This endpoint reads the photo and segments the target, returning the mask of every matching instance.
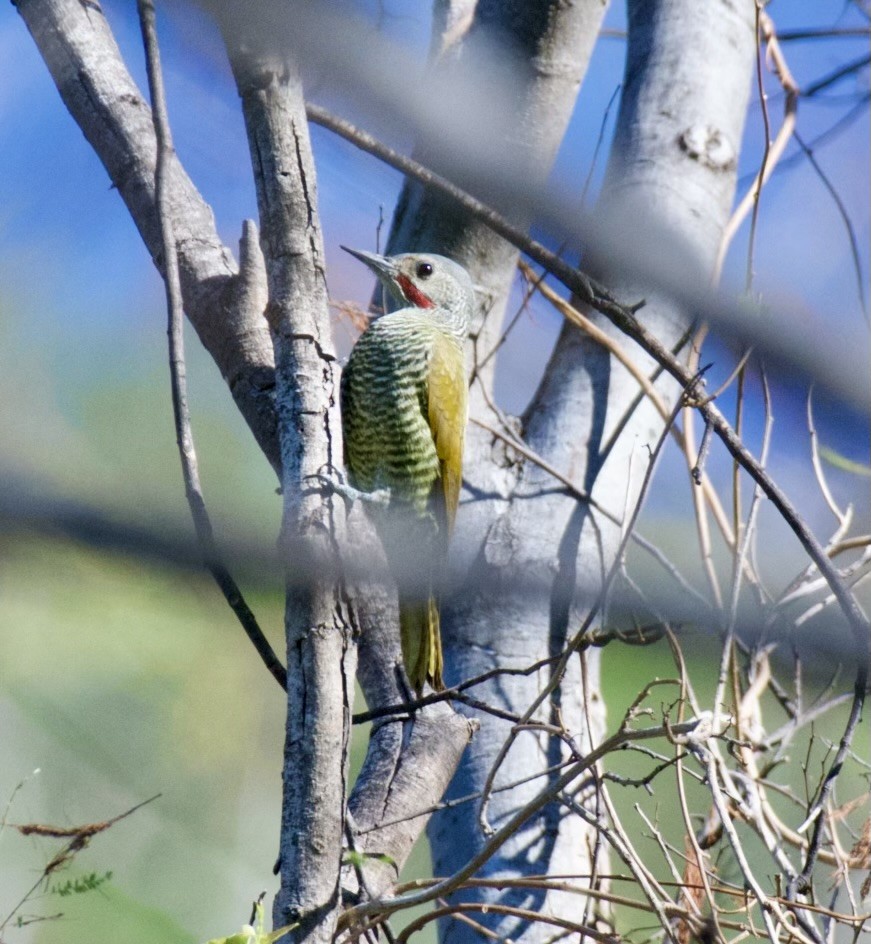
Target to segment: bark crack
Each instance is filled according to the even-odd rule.
[[[316,228],[314,218],[314,209],[312,200],[309,191],[307,179],[301,147],[300,138],[296,121],[291,122],[291,132],[293,136],[295,148],[295,154],[297,166],[297,173],[299,178],[306,207],[307,214],[306,227],[309,229]]]
[[[325,350],[319,339],[313,334],[309,332],[302,332],[294,331],[283,335],[290,341],[301,341],[308,342],[314,345],[317,355],[319,359],[328,363],[336,361],[338,357],[329,351]]]

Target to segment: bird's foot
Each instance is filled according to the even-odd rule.
[[[339,495],[348,506],[358,500],[361,494],[358,490],[346,483],[338,472],[331,475],[320,472],[306,476],[307,481],[318,483],[311,489],[325,496]]]
[[[355,490],[358,500],[371,505],[385,508],[389,506],[391,499],[391,490],[388,488],[381,488],[368,492],[364,492]]]
[[[326,495],[334,494],[340,496],[349,508],[356,501],[386,507],[390,501],[390,489],[379,489],[371,492],[363,491],[353,487],[342,480],[339,472],[336,477],[319,472],[308,476],[307,479],[316,481],[319,485],[319,491]]]

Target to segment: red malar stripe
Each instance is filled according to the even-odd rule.
[[[422,308],[432,308],[436,307],[434,302],[414,285],[410,279],[405,274],[401,274],[396,277],[397,283],[405,296],[412,305]]]

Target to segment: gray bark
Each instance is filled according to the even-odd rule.
[[[686,262],[704,279],[709,275],[734,194],[736,157],[740,145],[754,52],[753,6],[712,3],[701,8],[687,0],[631,1],[625,87],[601,207],[603,213],[672,230],[695,248]],[[501,449],[477,441],[466,472],[474,486],[486,480],[504,489],[504,502],[471,500],[459,517],[460,572],[471,575],[460,584],[445,623],[448,682],[499,666],[525,666],[561,647],[600,587],[603,574],[614,558],[620,529],[590,509],[553,492],[554,482],[536,466],[493,462]],[[609,355],[574,328],[564,326],[541,385],[523,418],[523,435],[530,446],[607,509],[620,515],[627,500],[631,508],[646,466],[646,445],[653,445],[663,422],[646,401],[637,402],[638,385]],[[584,873],[590,869],[579,817],[560,818],[560,809],[552,809],[517,835],[513,844],[487,866],[485,874]],[[437,814],[429,825],[436,874],[451,874],[484,842],[475,809],[460,807]],[[579,665],[575,663],[553,704],[582,747],[601,733],[595,658],[585,666],[593,712],[589,726],[582,710]],[[483,717],[482,728],[464,757],[448,797],[479,790],[511,725]],[[504,762],[497,782],[512,782],[560,757],[559,747],[527,733],[526,749],[518,741]],[[505,679],[477,690],[480,698],[509,709],[524,710],[548,678]],[[665,299],[649,296],[641,319],[667,346],[676,343],[688,320]],[[488,891],[469,896],[558,913],[573,906],[552,896]],[[498,934],[525,941],[542,940],[552,932],[511,918],[481,917],[481,921]],[[496,827],[536,790],[535,783],[493,796],[490,820]],[[633,301],[645,295],[644,286],[627,284],[616,271],[602,272],[619,297]],[[446,921],[442,939],[451,943],[477,940],[477,935],[459,921]],[[657,384],[670,403],[676,394],[676,384],[666,379]],[[654,365],[636,349],[640,361],[651,375]],[[594,314],[595,321],[612,335],[617,330]],[[457,835],[469,836],[472,849],[458,845]]]
[[[345,527],[343,502],[323,499],[310,485],[310,477],[341,464],[341,429],[338,411],[338,372],[332,338],[317,203],[316,182],[300,79],[288,62],[256,55],[234,43],[229,48],[244,113],[256,185],[269,293],[268,318],[273,331],[276,360],[276,401],[280,435],[284,505],[283,540],[288,572],[285,624],[287,647],[287,713],[283,773],[283,803],[280,842],[281,885],[272,910],[275,926],[296,925],[286,939],[331,942],[341,904],[339,881],[343,844],[348,756],[355,659],[346,604],[334,574]]]
[[[446,603],[443,623],[450,684],[493,668],[523,668],[560,650],[565,639],[569,614],[559,615],[553,628],[549,620],[551,573],[535,589],[524,575],[526,561],[538,562],[542,530],[549,540],[554,532],[541,522],[527,535],[514,529],[511,511],[523,467],[501,446],[472,426],[468,436],[466,474],[477,494],[499,497],[463,504],[453,548],[457,572],[471,575],[459,589],[453,605]],[[594,0],[578,4],[534,3],[479,3],[471,27],[460,42],[444,42],[451,69],[463,55],[474,56],[476,43],[498,44],[515,70],[519,66],[524,75],[514,134],[497,143],[540,181],[546,176],[565,130],[606,6]],[[474,328],[479,356],[489,351],[500,334],[505,302],[516,265],[517,251],[482,225],[459,214],[450,202],[408,181],[397,206],[387,251],[421,250],[441,251],[463,262],[489,299],[487,317]],[[585,847],[586,829],[577,818],[562,820],[557,809],[535,819],[503,848],[490,873],[526,874],[551,871],[586,871],[574,852]],[[429,826],[436,874],[451,874],[478,848],[483,837],[476,822],[476,804],[467,804],[449,813],[437,814]],[[597,658],[590,658],[585,671],[592,688],[584,718],[578,663],[574,663],[562,689],[567,693],[544,710],[545,721],[559,707],[570,730],[595,739],[601,733],[602,707],[597,694]],[[510,726],[483,715],[482,730],[464,756],[448,798],[479,791]],[[507,758],[499,784],[511,782],[560,760],[560,744],[523,734]],[[548,679],[546,671],[532,678],[506,677],[475,691],[475,695],[501,708],[521,712]],[[543,786],[541,779],[494,796],[494,826],[531,798]],[[537,908],[558,906],[556,899],[514,894],[501,899]],[[457,922],[447,925],[447,937],[476,937],[468,927]],[[473,385],[472,411],[481,413],[483,399]],[[541,567],[546,571],[553,563],[553,547],[548,545]],[[481,374],[479,382],[492,387],[491,367]],[[517,504],[527,503],[527,496],[517,493]],[[571,503],[562,500],[560,506],[571,511]]]
[[[104,166],[127,207],[158,269],[163,273],[161,240],[154,185],[156,146],[150,110],[124,63],[100,5],[72,0],[17,0],[16,5],[49,69],[64,102]],[[217,233],[211,208],[205,203],[176,158],[167,176],[173,229],[177,247],[185,311],[228,385],[235,401],[271,464],[278,471],[280,463],[274,400],[274,358],[268,327],[263,317],[266,289],[262,260],[254,240],[243,246],[241,272],[230,249],[223,245]]]
[[[348,805],[356,850],[371,856],[387,856],[391,862],[368,857],[360,870],[346,868],[342,883],[348,899],[377,897],[388,890],[426,824],[428,816],[414,815],[439,803],[477,726],[444,703],[439,703],[412,714],[373,721],[366,758]],[[372,709],[403,703],[409,696],[400,684],[396,602],[394,596],[381,587],[359,588],[355,595],[360,634],[358,680]],[[365,888],[358,886],[361,877]]]

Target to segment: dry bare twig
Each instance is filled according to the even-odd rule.
[[[286,672],[217,550],[213,529],[202,491],[188,405],[184,343],[184,311],[177,252],[169,203],[167,176],[174,151],[167,113],[156,31],[156,18],[153,0],[138,0],[137,5],[145,49],[157,153],[155,171],[155,190],[165,268],[164,277],[168,317],[169,359],[175,428],[187,500],[205,564],[271,675],[285,690],[287,686]]]

